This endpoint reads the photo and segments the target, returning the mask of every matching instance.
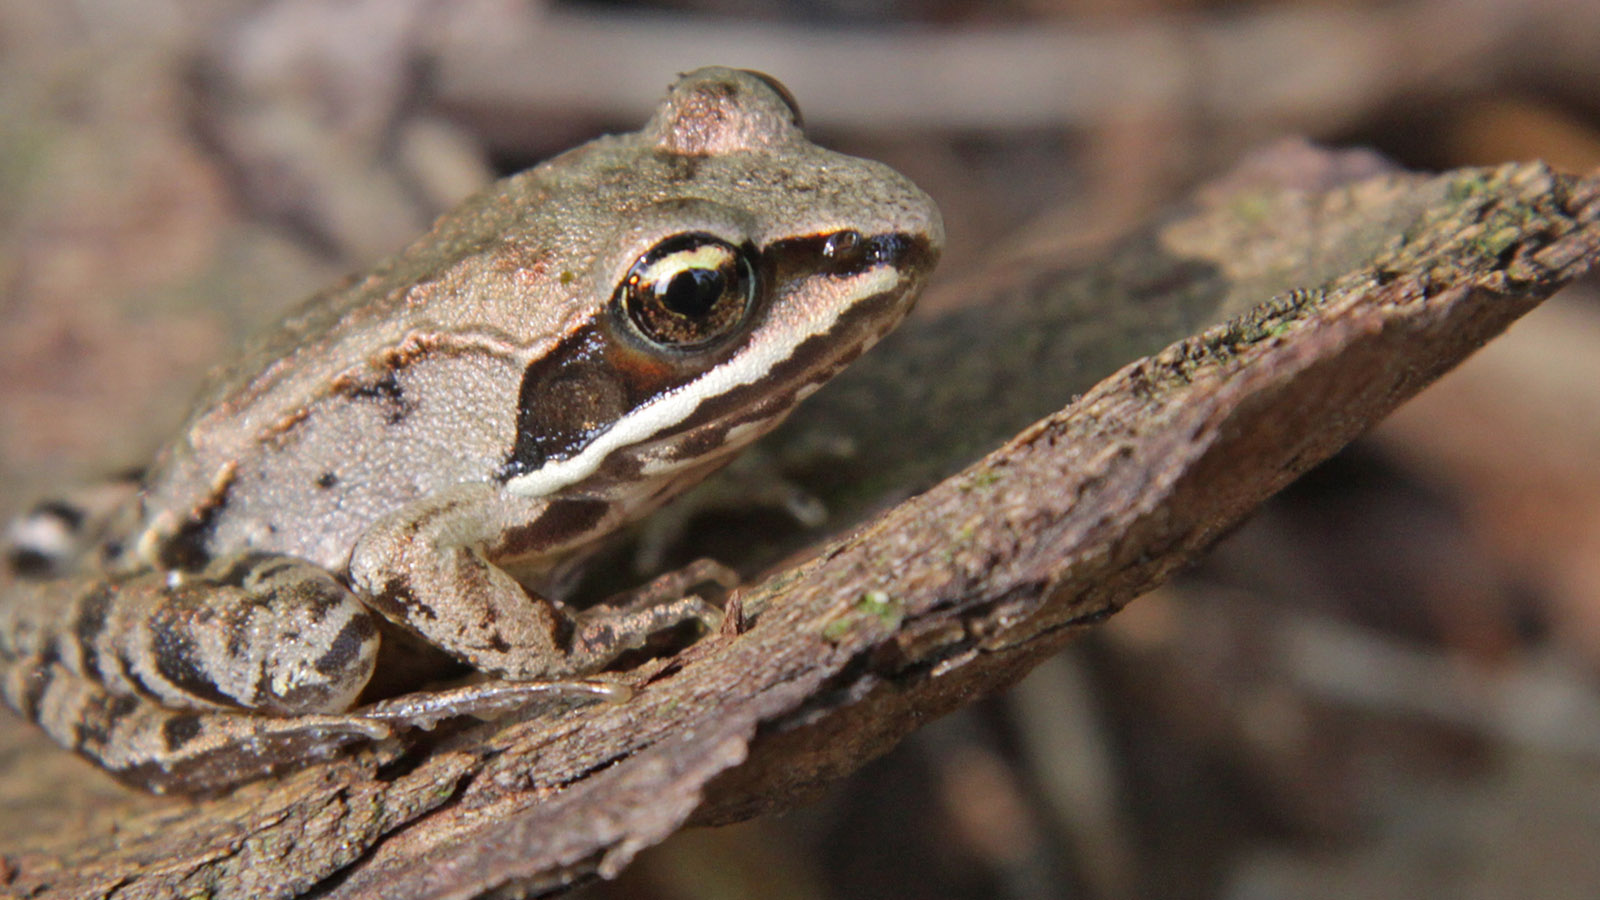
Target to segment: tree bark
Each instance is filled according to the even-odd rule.
[[[1259,154],[1095,261],[1070,262],[1040,251],[998,261],[983,277],[941,289],[918,319],[806,406],[767,449],[828,504],[835,528],[943,476],[943,480],[733,595],[729,628],[625,674],[640,689],[630,701],[438,733],[415,745],[376,747],[213,798],[158,798],[123,789],[15,721],[0,731],[0,886],[26,897],[211,897],[462,898],[497,891],[539,893],[620,870],[636,853],[688,823],[726,822],[789,806],[880,753],[930,718],[997,689],[1194,558],[1277,489],[1339,448],[1600,258],[1600,176],[1572,179],[1531,164],[1429,176],[1392,171],[1375,157],[1285,144]],[[843,435],[852,449],[823,467],[799,463],[795,447],[836,444]],[[791,549],[794,535],[735,561],[749,566]]]

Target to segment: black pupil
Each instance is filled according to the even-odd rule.
[[[684,269],[673,276],[659,295],[661,303],[670,311],[686,317],[699,318],[708,314],[726,289],[723,271],[703,268]]]

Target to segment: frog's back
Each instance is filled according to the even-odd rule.
[[[347,565],[354,543],[377,518],[451,486],[501,480],[511,495],[535,499],[577,483],[607,497],[617,518],[634,516],[688,483],[671,472],[700,473],[776,422],[787,408],[903,315],[941,240],[936,211],[923,193],[888,167],[831,153],[804,140],[793,105],[761,78],[724,69],[681,82],[642,132],[596,140],[496,185],[445,218],[424,238],[370,275],[305,305],[215,382],[178,439],[163,452],[147,480],[136,562],[192,569],[218,554],[249,549],[288,553],[339,571]],[[726,304],[739,314],[705,320],[728,331],[690,340],[705,316],[673,305],[673,286],[746,283],[734,263],[714,281],[677,277],[718,258],[765,271],[775,294],[764,303]],[[641,283],[655,285],[655,313],[610,303]],[[653,338],[637,316],[658,317],[666,330]],[[846,299],[874,312],[846,316]],[[841,359],[820,351],[848,347]],[[728,411],[751,408],[739,422]]]
[[[377,516],[445,485],[488,478],[504,461],[515,427],[515,400],[525,360],[560,330],[557,305],[522,281],[523,295],[510,305],[500,293],[508,271],[540,272],[539,248],[525,240],[542,194],[538,169],[502,182],[439,222],[428,235],[372,272],[309,299],[272,330],[249,342],[234,361],[215,372],[176,439],[161,451],[146,477],[140,554],[148,562],[188,568],[218,554],[247,549],[289,553],[338,569],[355,537]]]

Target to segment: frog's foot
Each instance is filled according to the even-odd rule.
[[[203,712],[169,709],[144,698],[113,694],[56,662],[32,667],[27,678],[27,695],[34,703],[19,708],[57,741],[96,762],[122,780],[157,793],[209,791],[229,787],[328,756],[352,744],[382,740],[393,732],[386,723],[349,715],[312,715],[280,717],[238,712]]]
[[[714,588],[717,593],[726,594],[742,583],[739,574],[729,567],[712,559],[700,558],[678,569],[662,574],[647,584],[611,599],[608,603],[612,606],[626,608],[656,604],[687,596],[695,589]],[[721,619],[719,612],[714,620],[707,620],[707,624],[714,625]]]
[[[826,522],[829,510],[821,499],[786,473],[789,453],[783,461],[759,445],[737,456],[715,479],[701,483],[643,521],[638,530],[638,541],[631,558],[635,572],[644,573],[662,570],[671,551],[691,536],[693,519],[706,514],[733,513],[746,516],[754,510],[782,513],[798,529],[816,529]],[[855,455],[849,440],[812,440],[818,446],[798,448],[801,463],[820,465]]]
[[[374,524],[355,546],[350,563],[351,580],[371,608],[480,672],[513,681],[543,682],[597,672],[619,656],[644,644],[652,636],[688,622],[717,627],[722,613],[699,596],[683,596],[683,586],[698,582],[735,583],[731,572],[713,563],[698,563],[663,578],[621,601],[570,614],[529,591],[490,559],[476,542],[483,531],[513,534],[518,540],[558,546],[576,538],[559,528],[582,529],[593,525],[589,507],[574,500],[555,504],[544,498],[527,498],[487,485],[473,484],[401,509]],[[512,528],[502,523],[530,521],[535,524]]]
[[[561,710],[602,701],[621,702],[631,697],[633,692],[627,685],[597,680],[569,680],[565,681],[530,682],[493,681],[476,683],[441,691],[422,691],[378,702],[354,711],[352,715],[398,727],[430,729],[445,719],[466,716],[489,720],[515,714],[522,716],[548,714]]]
[[[678,570],[664,574],[642,587],[575,614],[570,658],[576,665],[576,671],[593,671],[603,667],[626,651],[642,648],[651,637],[690,622],[696,622],[708,632],[715,632],[722,623],[723,611],[700,596],[706,586],[712,586],[717,593],[725,594],[740,583],[739,575],[725,566],[710,559],[699,559]]]

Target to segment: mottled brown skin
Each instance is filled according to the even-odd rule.
[[[82,501],[43,505],[14,528],[15,587],[0,602],[0,694],[54,737],[128,779],[155,790],[215,788],[455,714],[503,712],[554,694],[569,698],[616,696],[615,687],[581,680],[660,629],[720,616],[699,598],[650,596],[576,612],[540,594],[554,567],[568,568],[600,539],[706,476],[901,320],[938,256],[943,231],[932,201],[884,165],[831,153],[805,141],[788,95],[763,75],[710,67],[680,78],[642,132],[596,140],[493,186],[441,220],[429,234],[373,271],[313,298],[219,373],[182,430],[141,478]],[[498,681],[351,708],[375,672],[383,633],[397,627]]]

